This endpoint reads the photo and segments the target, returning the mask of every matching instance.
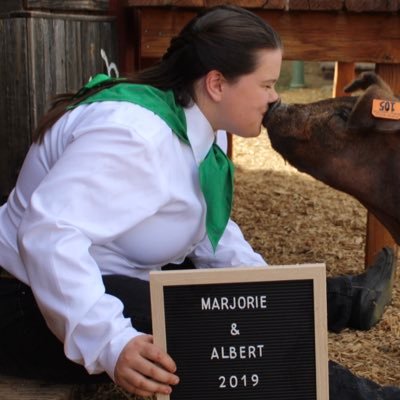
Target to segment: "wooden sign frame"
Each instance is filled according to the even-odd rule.
[[[232,290],[233,296],[237,296],[236,294],[239,289],[244,289],[250,293],[254,288],[258,290],[261,289],[265,295],[256,297],[252,300],[252,307],[265,308],[264,313],[272,313],[274,306],[272,305],[268,311],[268,303],[270,295],[268,291],[271,293],[271,300],[273,297],[272,293],[283,293],[283,290],[289,288],[278,303],[285,303],[285,299],[290,298],[290,294],[297,291],[292,289],[299,287],[300,293],[305,292],[300,286],[306,284],[309,292],[307,301],[313,303],[308,305],[307,311],[302,313],[302,309],[296,310],[294,316],[299,315],[299,318],[303,318],[306,313],[311,314],[306,317],[313,323],[306,334],[307,338],[314,335],[310,342],[313,347],[314,353],[307,355],[312,358],[311,363],[314,366],[312,383],[311,383],[314,393],[312,397],[317,400],[329,400],[328,368],[327,314],[326,285],[326,279],[325,264],[299,264],[297,265],[271,266],[260,268],[249,267],[231,268],[203,269],[163,271],[150,273],[150,280],[151,300],[154,342],[169,353],[174,359],[177,364],[178,368],[177,372],[178,376],[182,373],[178,356],[170,353],[169,345],[172,341],[172,338],[168,344],[168,333],[167,331],[169,323],[166,317],[166,311],[171,315],[176,312],[180,327],[176,327],[177,332],[185,331],[185,335],[190,335],[195,331],[193,323],[196,324],[197,319],[188,322],[187,316],[192,315],[193,308],[189,311],[179,311],[181,305],[189,299],[195,291],[201,291],[206,288],[219,289],[224,293],[224,290]],[[216,386],[215,391],[216,395],[212,399],[209,393],[204,397],[210,400],[247,398],[257,400],[262,400],[266,397],[255,394],[251,390],[251,386],[259,383],[260,377],[256,374],[251,374],[247,374],[231,375],[228,383],[224,375],[216,377],[223,386]],[[267,346],[262,345],[255,346],[239,346],[241,357],[236,349],[230,350],[234,356],[229,357],[228,351],[221,349],[222,353],[218,355],[219,347],[209,347],[208,357],[214,361],[209,361],[209,368],[204,371],[212,370],[216,358],[219,363],[221,358],[235,358],[226,362],[228,366],[234,366],[238,371],[237,366],[244,361],[238,360],[236,358],[246,358],[247,354],[248,348],[252,348],[252,354],[255,359],[258,355],[260,358],[257,362],[265,362],[260,360],[267,360],[271,363],[268,356],[268,347],[276,349],[281,346],[281,339],[279,334],[276,343],[267,342]],[[190,350],[199,351],[198,346],[205,343],[209,340],[202,331],[202,338],[197,337],[189,342]],[[179,395],[173,396],[179,385],[184,385],[181,378],[180,384],[174,388],[171,395],[157,395],[157,400],[180,400]],[[239,328],[245,328],[244,324],[237,326],[236,321],[240,318],[232,315],[232,320],[227,320],[226,323],[237,330],[232,331],[240,333]],[[242,390],[246,390],[245,394],[241,393],[238,397],[234,397],[235,391],[229,390],[241,386],[245,385],[246,389],[240,388]],[[291,310],[299,302],[295,298],[289,301],[285,308]],[[210,299],[206,297],[202,298],[202,308],[207,301],[208,312],[211,306]],[[211,322],[209,331],[211,338],[215,337],[216,329],[221,329],[213,327]],[[169,298],[177,302],[175,305],[166,307],[166,302]],[[262,331],[258,326],[252,327],[251,332]],[[217,309],[221,306],[214,296],[215,306]],[[275,315],[279,315],[281,311],[283,316],[287,314],[284,308]],[[184,290],[183,298],[179,301],[179,293]],[[299,362],[304,356],[297,356],[295,363]],[[292,367],[294,371],[300,371],[305,368]],[[287,325],[287,321],[283,318],[282,329]],[[240,299],[235,300],[235,307],[239,306]],[[221,391],[220,387],[226,388],[228,384],[228,391]],[[304,321],[300,321],[300,329],[304,325]],[[228,310],[227,300],[225,300],[225,309]],[[252,321],[253,317],[250,316],[246,321]],[[181,350],[187,355],[186,347]],[[261,312],[252,308],[251,312]],[[180,347],[182,342],[179,342],[175,347]],[[210,387],[206,383],[200,387]],[[291,398],[304,398],[297,395]],[[242,302],[245,302],[245,296],[242,296]],[[292,332],[286,332],[286,335],[292,335]],[[262,321],[265,316],[269,314],[262,314]],[[260,320],[259,316],[254,318],[254,320]],[[300,377],[294,378],[298,380],[304,378]],[[298,330],[292,329],[299,335]],[[271,344],[276,344],[279,346],[271,346]],[[308,364],[305,369],[310,369]],[[174,308],[169,311],[168,307]],[[229,307],[233,308],[232,303]],[[262,390],[261,386],[257,389]],[[170,321],[173,319],[170,315]],[[221,320],[218,315],[217,319]]]

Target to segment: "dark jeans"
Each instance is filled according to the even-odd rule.
[[[65,357],[62,344],[49,330],[38,308],[30,288],[16,279],[0,278],[0,372],[16,376],[50,380],[59,382],[90,383],[111,381],[107,374],[88,375],[84,367],[70,361]],[[120,298],[125,304],[124,313],[125,317],[135,316],[135,328],[144,332],[151,332],[150,307],[149,300],[149,282],[118,276],[107,276],[103,278],[108,293]]]
[[[61,342],[50,332],[39,310],[29,287],[14,279],[0,278],[0,372],[11,375],[72,383],[87,383],[106,382],[110,380],[106,374],[94,375],[88,375],[84,368],[66,359]],[[125,306],[123,314],[127,317],[134,316],[136,329],[145,332],[151,332],[149,283],[137,279],[114,275],[103,277],[107,293],[111,294],[121,299]],[[348,370],[330,361],[329,367],[330,383],[330,400],[361,400],[374,399],[391,400],[400,399],[400,389],[387,387],[383,388],[368,380],[359,378],[354,375]],[[349,301],[349,285],[345,278],[330,278],[327,283],[328,291],[328,311],[330,323],[337,329],[344,326],[345,315],[350,315],[351,305]]]

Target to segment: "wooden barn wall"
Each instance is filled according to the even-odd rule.
[[[116,36],[113,18],[99,15],[58,14],[42,12],[31,12],[0,17],[0,93],[0,130],[0,198],[3,202],[14,185],[18,171],[31,142],[31,134],[40,118],[48,109],[51,99],[57,94],[76,91],[96,73],[106,72],[106,65],[101,55],[101,49],[105,50],[109,62],[116,61]]]
[[[0,194],[3,201],[5,196],[13,185],[18,171],[30,142],[31,121],[30,112],[30,103],[29,70],[26,20],[20,18],[16,19],[0,19],[0,135]]]

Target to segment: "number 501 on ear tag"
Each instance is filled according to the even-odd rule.
[[[372,106],[372,115],[378,118],[397,120],[400,120],[400,102],[396,101],[388,100],[374,99]]]

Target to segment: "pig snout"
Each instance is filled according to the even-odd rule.
[[[308,118],[309,114],[308,110],[300,105],[286,104],[279,101],[270,104],[269,108],[263,119],[262,123],[265,128],[267,128],[268,132],[273,134],[278,131],[280,135],[283,134],[289,134],[296,136],[299,132],[299,128],[305,124]]]
[[[263,124],[266,128],[273,148],[297,168],[303,167],[308,163],[312,168],[322,161],[317,159],[317,154],[338,151],[346,145],[347,120],[355,102],[356,97],[345,97],[347,98],[327,99],[308,104],[274,104],[264,117]]]
[[[272,104],[263,119],[263,125],[267,130],[273,148],[280,153],[285,158],[287,158],[289,150],[288,146],[289,142],[293,142],[307,140],[307,122],[310,114],[309,109],[300,105],[286,104],[279,101]]]
[[[274,112],[275,110],[280,108],[283,109],[286,107],[286,104],[282,103],[280,98],[278,100],[270,104],[269,103],[268,110],[264,116],[262,123],[263,126],[266,127],[267,122],[270,117]]]
[[[263,120],[264,125],[267,131],[272,147],[286,160],[300,171],[319,176],[324,170],[331,155],[345,146],[346,142],[342,136],[345,131],[346,123],[343,108],[345,104],[341,101],[336,101],[332,99],[328,99],[308,104],[278,104],[272,106]]]

